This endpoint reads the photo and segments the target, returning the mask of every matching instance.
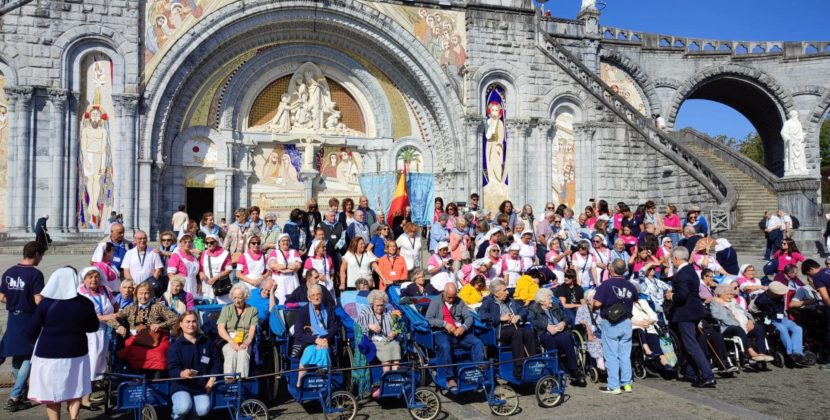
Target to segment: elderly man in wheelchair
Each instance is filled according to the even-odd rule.
[[[454,347],[459,347],[469,351],[471,362],[479,362],[484,360],[483,342],[472,332],[474,319],[467,305],[457,297],[457,286],[451,282],[446,284],[442,293],[433,298],[427,310],[426,317],[429,324],[432,328],[442,330],[434,335],[434,340],[437,347],[441,365],[453,364],[452,355]],[[450,368],[442,367],[446,375],[448,388],[452,389],[458,387]]]

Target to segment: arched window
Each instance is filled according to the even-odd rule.
[[[507,101],[505,87],[498,83],[489,84],[485,91],[484,115],[486,120],[483,132],[483,164],[482,168],[483,178],[482,182],[485,208],[495,207],[502,201],[507,199],[508,173],[506,163],[506,154],[508,138],[505,126],[505,120],[507,113],[506,105]]]

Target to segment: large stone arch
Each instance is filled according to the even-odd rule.
[[[655,88],[655,84],[651,81],[647,73],[634,61],[618,51],[603,49],[599,52],[601,60],[617,66],[627,73],[636,82],[639,89],[645,96],[649,113],[658,113],[662,108],[662,104]]]
[[[440,94],[450,82],[424,46],[396,23],[372,8],[361,3],[330,3],[321,8],[319,2],[303,1],[280,3],[260,1],[240,7],[235,4],[229,5],[215,12],[195,25],[188,34],[179,39],[162,59],[147,84],[146,97],[148,108],[155,111],[148,115],[143,143],[157,151],[157,159],[163,159],[163,146],[153,139],[168,139],[176,134],[176,122],[181,116],[175,105],[190,99],[206,73],[198,70],[218,60],[226,60],[244,50],[282,42],[307,42],[324,43],[336,48],[343,49],[369,60],[390,78],[405,94],[418,118],[424,122],[426,138],[440,157],[443,171],[455,172],[460,166],[455,156],[460,135],[461,107],[457,96]]]
[[[228,85],[227,93],[223,99],[220,115],[221,127],[241,131],[247,127],[247,116],[254,101],[264,88],[274,81],[282,77],[291,75],[303,62],[312,61],[329,77],[339,83],[355,97],[366,115],[368,125],[376,137],[392,137],[392,113],[391,108],[378,81],[358,62],[344,53],[322,46],[312,49],[302,44],[292,46],[277,46],[245,63]]]
[[[794,109],[794,103],[790,94],[771,76],[760,70],[743,66],[729,64],[711,66],[697,73],[682,83],[672,99],[666,120],[669,127],[673,127],[682,103],[688,99],[707,99],[727,105],[744,115],[752,124],[762,138],[764,148],[765,166],[773,173],[779,176],[783,176],[784,145],[780,135],[781,128],[788,112]]]

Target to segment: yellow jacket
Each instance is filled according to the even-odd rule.
[[[539,288],[538,284],[535,282],[533,278],[527,275],[521,275],[517,280],[513,298],[516,300],[520,300],[526,302],[533,301],[535,298],[535,294]]]
[[[481,304],[483,297],[482,293],[477,290],[470,284],[465,284],[458,293],[458,297],[464,301],[468,305]]]

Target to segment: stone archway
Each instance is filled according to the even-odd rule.
[[[445,173],[460,177],[464,162],[455,155],[464,149],[460,147],[462,106],[456,95],[443,95],[443,87],[449,84],[446,76],[419,41],[393,21],[362,3],[339,3],[322,6],[317,2],[299,1],[283,7],[280,3],[261,3],[246,9],[222,8],[195,25],[190,32],[200,34],[184,43],[180,39],[162,59],[147,83],[145,100],[151,112],[147,117],[143,133],[144,150],[154,150],[156,163],[168,161],[171,151],[170,140],[178,135],[189,104],[218,67],[247,52],[258,51],[277,45],[325,46],[369,62],[388,79],[389,84],[403,93],[407,106],[418,120],[418,129],[436,162]],[[227,140],[232,157],[234,189],[244,190],[250,173],[251,146],[235,135]],[[169,212],[174,201],[164,201],[159,211]],[[246,205],[248,198],[235,197],[230,199]],[[162,185],[166,185],[164,181],[173,171],[162,174]],[[170,197],[171,193],[166,191],[161,197]],[[159,213],[154,220],[164,219]]]
[[[788,111],[793,110],[793,100],[773,78],[759,70],[741,66],[728,65],[726,66],[714,66],[700,72],[682,84],[675,94],[669,108],[667,123],[669,127],[673,127],[682,104],[688,99],[704,99],[714,101],[731,107],[746,117],[761,136],[764,149],[765,167],[777,176],[783,176],[785,151],[780,132]]]

